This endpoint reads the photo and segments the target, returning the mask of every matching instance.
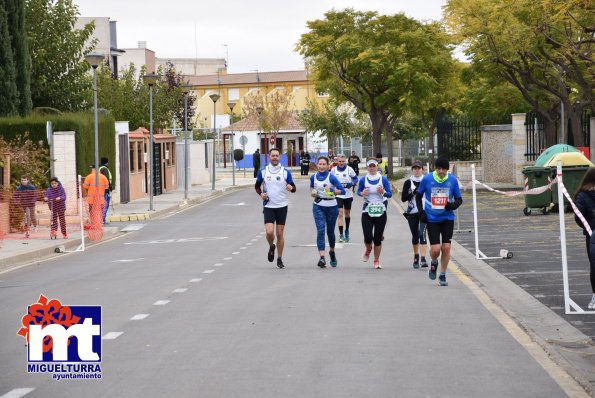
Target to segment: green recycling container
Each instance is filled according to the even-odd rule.
[[[584,165],[578,166],[562,166],[562,175],[563,183],[570,196],[574,201],[574,196],[589,166]],[[552,184],[552,193],[553,204],[558,204],[558,184]],[[556,178],[556,168],[552,166],[552,179]],[[569,204],[568,199],[564,196],[564,205]]]
[[[528,166],[523,168],[522,173],[527,180],[527,188],[530,189],[548,185],[548,180],[551,175],[551,167],[546,167]],[[524,195],[525,201],[525,207],[523,211],[526,216],[530,215],[532,213],[532,209],[541,209],[543,214],[548,214],[550,209],[550,205],[552,201],[552,194],[551,190],[546,190],[545,192],[534,195]]]

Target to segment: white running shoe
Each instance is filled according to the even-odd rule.
[[[367,262],[369,259],[371,251],[371,249],[365,248],[364,253],[362,255],[362,260],[363,262]]]
[[[374,260],[374,268],[377,269],[382,269],[382,267],[379,262],[379,260]]]
[[[593,310],[595,310],[595,294],[593,294],[592,298],[589,304],[588,305],[588,309]]]

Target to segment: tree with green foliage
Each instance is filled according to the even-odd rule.
[[[78,7],[70,0],[25,0],[25,18],[29,51],[31,58],[31,95],[34,108],[40,106],[57,108],[63,111],[86,109],[92,106],[92,84],[89,72],[89,66],[84,60],[83,56],[95,47],[95,41],[86,44],[90,38],[94,29],[94,23],[89,23],[82,29],[74,29],[75,23],[78,16]]]
[[[531,107],[544,118],[547,146],[557,142],[556,130],[560,115],[560,103],[563,104],[572,127],[574,143],[579,146],[584,145],[580,119],[584,108],[594,108],[593,89],[595,82],[593,47],[595,40],[595,16],[591,0],[449,0],[445,8],[445,19],[462,44],[466,45],[466,52],[473,62],[502,77],[516,88]]]
[[[318,90],[327,92],[340,101],[349,101],[358,109],[369,116],[372,127],[373,152],[380,152],[382,132],[387,133],[389,152],[389,172],[392,172],[392,131],[397,118],[412,104],[428,105],[423,102],[440,93],[441,85],[435,83],[442,78],[438,74],[445,69],[440,64],[451,64],[450,56],[445,60],[444,54],[451,54],[447,44],[433,23],[425,24],[401,14],[380,15],[375,12],[362,12],[347,9],[340,11],[328,11],[324,20],[308,21],[309,32],[301,36],[297,49],[306,59],[311,68]]]
[[[20,0],[0,0],[4,2],[6,8],[15,68],[16,74],[16,83],[18,95],[18,104],[17,102],[18,113],[22,116],[29,114],[32,110],[31,89],[30,85],[31,61],[27,44],[27,36],[25,26],[25,9],[24,2]]]
[[[18,111],[18,94],[16,82],[16,73],[10,35],[8,16],[4,1],[0,1],[0,115],[15,115]]]

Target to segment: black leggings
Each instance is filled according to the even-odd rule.
[[[381,246],[382,242],[382,239],[387,219],[386,211],[381,217],[370,217],[368,213],[364,212],[361,219],[363,231],[364,239],[365,244],[370,244],[373,242],[375,246]]]
[[[407,218],[412,236],[412,244],[414,245],[423,244],[421,245],[427,244],[426,235],[426,223],[420,221],[419,215],[415,214],[416,215],[411,215],[407,217]]]
[[[591,236],[587,235],[586,237],[586,241],[587,253],[589,258],[590,266],[590,281],[593,293],[595,293],[595,236],[591,240]]]

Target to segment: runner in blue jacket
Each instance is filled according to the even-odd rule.
[[[457,178],[449,173],[449,161],[445,158],[438,158],[435,162],[435,171],[424,176],[419,186],[417,196],[417,203],[418,209],[424,209],[421,213],[421,221],[427,221],[427,228],[430,245],[430,251],[431,263],[429,273],[429,278],[435,281],[438,264],[438,257],[441,257],[440,266],[439,285],[448,286],[445,275],[450,257],[451,240],[453,235],[455,215],[454,211],[463,203]],[[422,201],[426,203],[422,207]]]

